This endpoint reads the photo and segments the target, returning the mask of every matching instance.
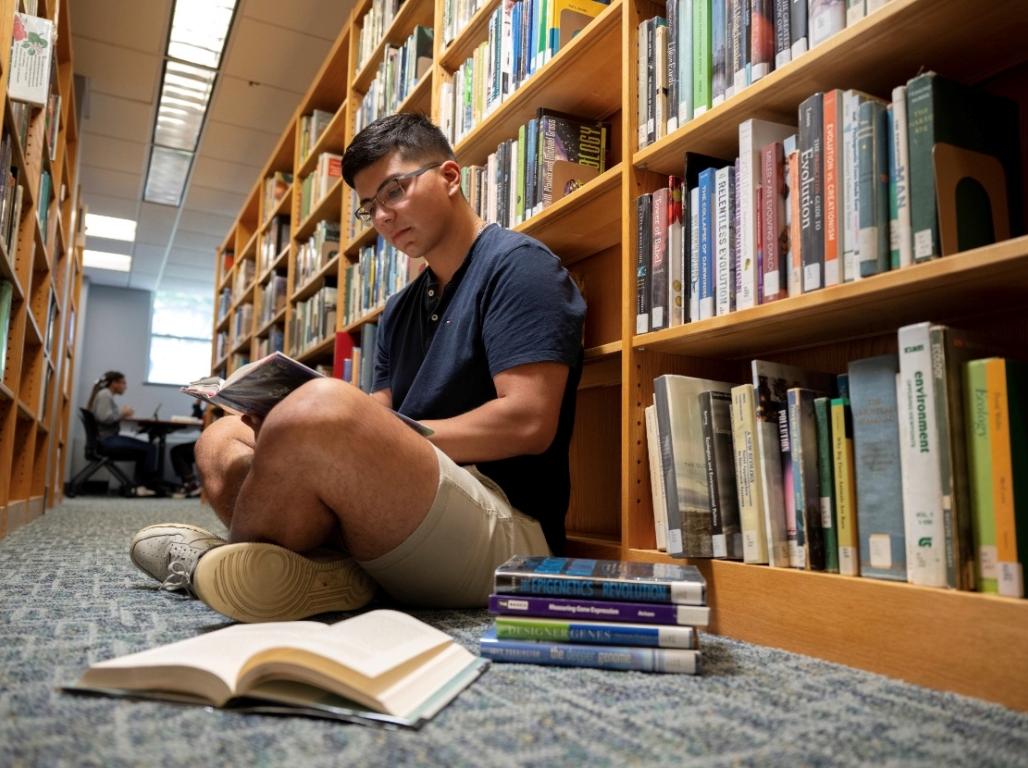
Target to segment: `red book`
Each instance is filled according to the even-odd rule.
[[[343,379],[343,365],[345,360],[352,358],[354,345],[352,336],[347,331],[337,331],[335,338],[333,361],[333,378],[339,379]]]

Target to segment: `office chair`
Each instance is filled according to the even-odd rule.
[[[86,408],[79,408],[79,416],[85,430],[86,436],[85,457],[90,463],[76,475],[68,484],[65,495],[72,498],[77,495],[83,483],[103,467],[120,482],[120,493],[125,496],[131,495],[135,485],[120,467],[114,463],[119,457],[109,455],[99,442],[97,426],[94,413]]]

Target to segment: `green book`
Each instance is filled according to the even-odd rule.
[[[5,280],[0,280],[0,380],[2,380],[4,375],[7,356],[8,342],[8,338],[10,330],[10,321],[12,306],[13,288],[13,284]]]
[[[711,107],[711,81],[712,75],[711,44],[711,0],[695,0],[693,8],[693,92],[694,116],[698,116]]]
[[[818,475],[820,494],[820,502],[825,558],[825,571],[835,573],[839,573],[834,476],[833,469],[833,453],[830,428],[831,420],[831,399],[826,397],[814,398],[814,410],[816,425],[818,460]]]
[[[992,475],[991,447],[988,432],[988,410],[985,359],[969,362],[965,368],[965,410],[971,492],[971,503],[977,559],[977,582],[979,592],[998,593],[995,518],[991,479]]]

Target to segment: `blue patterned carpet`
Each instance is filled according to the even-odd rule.
[[[806,657],[704,635],[705,675],[697,678],[497,664],[420,732],[397,732],[317,720],[244,715],[158,703],[71,696],[56,689],[73,681],[92,662],[184,638],[224,625],[222,618],[198,602],[154,592],[153,583],[133,568],[126,554],[130,536],[141,526],[170,519],[217,528],[211,513],[196,502],[78,498],[0,540],[0,766],[274,765],[453,766],[587,765],[592,766],[794,766],[799,765],[1028,766],[1028,717],[982,701],[927,690]],[[416,612],[476,650],[478,634],[490,621],[485,612]]]

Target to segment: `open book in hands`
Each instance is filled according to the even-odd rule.
[[[239,368],[227,379],[213,376],[200,379],[180,388],[182,392],[235,412],[263,418],[274,406],[291,392],[310,380],[324,376],[320,373],[278,351]],[[398,417],[422,435],[427,436],[434,433],[431,429],[404,415],[394,411]]]
[[[300,714],[352,721],[419,728],[476,679],[489,663],[471,654],[447,634],[401,612],[378,609],[331,625],[307,621],[235,625],[190,639],[91,665],[71,690],[208,705],[235,710],[283,714]]]

